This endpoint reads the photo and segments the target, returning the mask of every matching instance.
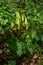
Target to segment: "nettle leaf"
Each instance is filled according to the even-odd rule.
[[[17,56],[21,56],[22,54],[22,46],[21,42],[17,42]]]
[[[8,19],[4,20],[3,26],[4,24],[5,26],[8,22]]]
[[[2,28],[0,25],[0,30],[1,32]]]
[[[34,45],[34,49],[37,49],[38,51],[42,50],[40,46],[36,43]]]
[[[22,43],[22,53],[25,54],[26,54],[25,43],[26,45],[25,41],[23,42]]]
[[[26,52],[29,52],[27,53],[32,55],[33,51],[33,44],[31,42],[27,42],[25,46],[26,50]],[[29,56],[29,55],[28,54],[28,56]]]
[[[35,38],[36,38],[36,31],[31,31],[31,35],[32,39]]]
[[[8,2],[12,2],[14,0],[8,0]]]
[[[43,24],[43,16],[40,15],[39,19],[38,20],[40,24]]]
[[[41,41],[43,42],[43,34],[41,37]]]
[[[38,36],[37,34],[35,40],[36,38],[36,41],[40,40],[40,38]]]
[[[3,0],[0,0],[0,2],[3,2]]]
[[[30,42],[29,41],[26,45],[26,48],[29,54],[29,51],[32,55],[33,51],[33,44]]]
[[[19,2],[21,0],[14,0],[14,2]]]
[[[9,62],[8,60],[8,65],[16,65],[16,62],[14,60],[10,60]]]
[[[30,34],[27,34],[26,36],[26,40],[25,41],[27,42],[31,42],[31,39]]]
[[[1,22],[0,21],[1,25],[6,25],[8,21],[8,19],[5,19],[5,20],[1,18],[0,20]]]

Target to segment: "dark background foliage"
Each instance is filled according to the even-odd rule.
[[[43,0],[0,0],[0,48],[2,52],[2,55],[1,52],[0,53],[1,54],[0,57],[0,63],[3,63],[1,62],[6,63],[4,62],[8,63],[8,65],[12,64],[10,65],[16,65],[16,62],[15,62],[17,59],[18,58],[20,57],[20,59],[22,55],[22,57],[24,56],[24,58],[21,59],[25,60],[23,59],[26,57],[27,59],[27,57],[30,58],[32,57],[34,50],[38,50],[39,52],[43,52]]]

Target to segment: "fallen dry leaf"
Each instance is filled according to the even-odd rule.
[[[2,50],[0,48],[0,54],[2,54]]]
[[[30,65],[34,65],[34,63],[30,63]]]
[[[35,59],[39,57],[39,56],[40,55],[36,54],[32,57]]]
[[[1,34],[4,34],[4,29],[2,29]]]

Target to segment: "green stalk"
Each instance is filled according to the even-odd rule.
[[[42,52],[40,50],[40,57],[38,65],[42,65]]]

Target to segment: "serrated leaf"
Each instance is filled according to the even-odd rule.
[[[17,42],[17,56],[21,56],[22,54],[22,46],[21,42]]]
[[[12,60],[10,60],[9,62],[8,60],[8,65],[16,65],[16,62]]]

